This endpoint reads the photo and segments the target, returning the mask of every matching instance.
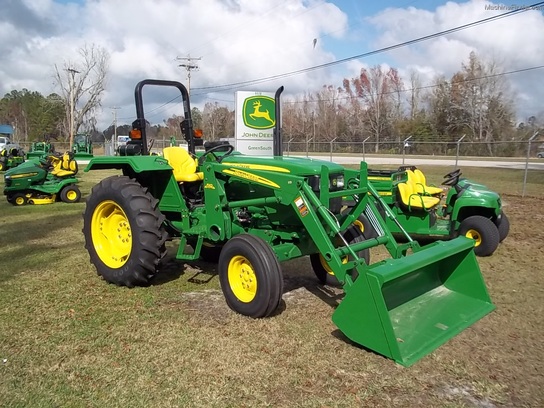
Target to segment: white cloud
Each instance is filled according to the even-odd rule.
[[[424,79],[431,80],[436,74],[450,76],[461,68],[461,63],[467,61],[470,51],[475,51],[482,59],[496,61],[506,72],[544,65],[544,17],[541,11],[533,10],[521,13],[412,45],[391,52],[390,56],[398,67],[416,67]],[[486,10],[486,6],[494,4],[486,1],[473,0],[465,3],[448,2],[438,7],[432,12],[411,7],[406,9],[387,9],[369,19],[381,33],[376,42],[376,47],[383,47],[439,32],[504,13],[509,10]],[[517,95],[518,115],[522,118],[540,111],[544,98],[544,87],[540,85],[544,69],[506,76]]]
[[[0,95],[23,87],[46,95],[57,90],[53,86],[54,65],[61,67],[66,61],[78,61],[78,49],[85,44],[94,44],[106,48],[111,56],[108,87],[103,99],[103,111],[98,120],[101,127],[111,124],[111,106],[123,107],[117,114],[128,122],[134,114],[133,94],[136,83],[144,78],[173,79],[187,84],[186,72],[178,67],[177,56],[201,57],[199,71],[191,72],[192,105],[202,106],[209,97],[223,101],[234,100],[234,88],[224,92],[198,90],[197,88],[229,84],[278,75],[334,61],[340,49],[326,48],[328,44],[342,47],[342,56],[360,54],[364,35],[356,21],[348,20],[349,9],[341,10],[336,4],[348,7],[350,3],[337,0],[279,0],[275,1],[233,0],[86,0],[65,4],[59,0],[8,1],[0,15],[0,53],[3,57],[0,66]],[[457,71],[472,49],[485,58],[494,58],[507,71],[544,64],[544,18],[541,12],[530,11],[391,52],[375,56],[373,60],[398,68],[401,73],[414,68],[428,81],[436,74],[450,75]],[[487,2],[474,0],[466,3],[448,2],[431,11],[414,8],[388,8],[368,19],[379,34],[368,50],[390,45],[444,30],[504,12],[484,10]],[[366,59],[353,61],[334,68],[322,69],[250,86],[244,89],[273,91],[282,84],[286,89],[285,96],[321,89],[323,85],[341,86],[343,78],[358,75],[360,68],[372,65]],[[529,114],[539,110],[544,96],[544,87],[538,85],[542,70],[508,76],[518,94],[520,110]],[[174,105],[167,110],[158,109],[157,116],[182,113],[178,106]],[[153,109],[169,99],[159,101],[154,92],[150,97]],[[343,42],[329,41],[333,37]],[[313,38],[319,39],[314,48]]]
[[[191,87],[212,86],[239,82],[281,74],[334,60],[333,55],[319,46],[313,47],[312,41],[328,31],[341,35],[347,26],[347,16],[335,5],[321,1],[286,0],[279,2],[244,0],[142,0],[136,1],[114,0],[99,0],[63,5],[50,0],[27,0],[23,2],[9,2],[4,17],[0,17],[0,33],[3,39],[0,51],[4,57],[0,69],[0,91],[2,95],[14,89],[28,88],[46,95],[56,90],[52,86],[55,63],[62,67],[64,62],[78,60],[78,49],[85,44],[94,44],[106,48],[111,54],[109,86],[103,100],[104,112],[102,122],[110,123],[111,115],[107,106],[123,106],[123,115],[127,116],[133,113],[133,90],[137,82],[145,78],[172,79],[186,83],[186,72],[178,67],[177,56],[201,57],[199,72],[192,72]],[[251,87],[258,90],[273,90],[283,84],[291,93],[316,88],[328,82],[324,71],[316,71],[303,76],[290,77],[274,83],[264,83]],[[205,95],[198,96],[195,90],[195,102],[204,102]],[[233,90],[229,90],[224,99],[233,99]]]

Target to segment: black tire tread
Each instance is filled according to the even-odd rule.
[[[510,228],[510,223],[509,219],[504,212],[501,211],[501,216],[500,220],[496,223],[499,234],[499,242],[503,242],[506,237],[508,236]]]
[[[228,305],[233,310],[239,313],[255,318],[259,318],[266,317],[273,313],[280,305],[283,292],[283,278],[279,262],[272,248],[262,239],[256,236],[248,234],[240,234],[230,239],[224,246],[220,256],[219,265],[219,274],[221,287]],[[248,249],[250,253],[242,254],[248,258],[254,255],[257,261],[262,263],[263,281],[258,282],[258,291],[269,291],[266,293],[260,292],[256,293],[258,298],[262,295],[264,298],[261,304],[253,301],[250,309],[243,307],[232,292],[229,285],[227,276],[229,263],[232,255],[247,251]]]
[[[483,257],[492,255],[499,245],[499,232],[496,225],[489,219],[479,215],[477,215],[468,217],[462,221],[459,230],[459,235],[465,235],[470,228],[478,231],[482,237],[482,241],[480,245],[474,248],[474,251],[477,256]]]
[[[162,225],[165,218],[158,208],[158,200],[149,193],[147,188],[142,187],[135,179],[124,176],[111,176],[101,181],[91,189],[91,193],[87,199],[86,209],[83,215],[84,221],[83,231],[85,238],[85,246],[89,253],[91,262],[95,265],[98,275],[102,276],[107,282],[126,287],[143,286],[148,285],[150,280],[158,271],[162,260],[166,254],[165,243],[168,236]],[[133,246],[129,260],[120,269],[113,269],[106,266],[99,258],[94,249],[91,233],[91,218],[97,204],[108,199],[112,200],[122,207],[129,219],[133,233]]]
[[[75,203],[80,201],[81,197],[81,192],[79,188],[74,184],[73,184],[65,186],[61,191],[60,194],[60,198],[62,202],[69,203]],[[67,192],[71,190],[75,191],[77,192],[77,196],[76,200],[69,200],[67,196]]]

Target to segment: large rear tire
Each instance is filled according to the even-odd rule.
[[[103,180],[93,188],[86,202],[83,231],[85,238],[85,246],[89,253],[91,263],[95,265],[98,274],[110,283],[130,287],[147,285],[152,277],[157,273],[160,262],[166,253],[165,242],[168,236],[163,226],[164,217],[158,209],[158,201],[143,187],[135,180],[125,176],[113,176]]]
[[[255,318],[266,317],[273,313],[279,306],[283,292],[283,278],[281,268],[277,258],[271,247],[261,238],[247,234],[241,234],[232,238],[224,245],[219,258],[218,270],[221,287],[227,303],[230,308],[238,313]]]
[[[508,218],[505,213],[501,210],[501,217],[497,220],[495,224],[496,224],[499,234],[499,242],[501,242],[508,236],[510,228],[510,223]]]
[[[489,219],[485,217],[476,215],[477,216],[471,216],[462,221],[457,235],[462,235],[475,240],[475,244],[474,251],[476,255],[482,257],[491,255],[497,248],[499,244],[499,232],[496,225]]]

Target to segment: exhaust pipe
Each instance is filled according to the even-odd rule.
[[[284,91],[284,87],[282,86],[278,88],[275,94],[275,126],[273,132],[273,156],[283,156],[283,142],[281,132],[281,117],[280,94]]]

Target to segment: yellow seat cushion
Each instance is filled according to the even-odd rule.
[[[443,190],[440,188],[432,186],[428,186],[426,183],[426,178],[421,170],[416,169],[412,171],[411,170],[407,170],[413,173],[413,179],[415,183],[417,192],[424,194],[437,195],[443,193]]]
[[[173,173],[174,177],[177,182],[192,182],[202,180],[204,177],[202,172],[197,172],[197,159],[192,157],[187,150],[181,147],[171,146],[163,149],[163,156],[168,162],[173,169]]]
[[[417,193],[414,184],[409,181],[405,183],[400,183],[397,185],[400,195],[402,201],[409,209],[414,208],[428,209],[432,208],[437,205],[440,201],[439,197],[425,196]]]
[[[73,176],[78,173],[78,168],[77,161],[72,157],[71,157],[69,153],[64,153],[62,157],[58,158],[50,155],[51,162],[53,166],[53,170],[51,172],[54,176],[59,177],[64,177]]]

